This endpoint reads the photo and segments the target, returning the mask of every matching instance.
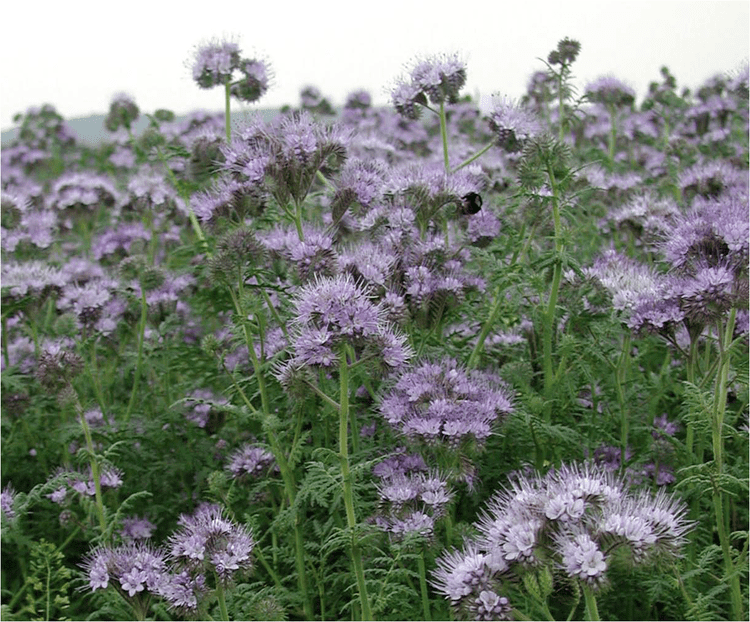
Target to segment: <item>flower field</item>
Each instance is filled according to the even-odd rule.
[[[566,37],[546,56],[518,102],[498,94],[484,113],[462,90],[471,69],[456,53],[419,58],[393,81],[390,106],[374,107],[369,92],[353,91],[339,111],[312,85],[272,122],[257,117],[232,125],[231,101],[261,101],[274,77],[268,61],[244,57],[237,43],[219,39],[197,49],[192,66],[195,88],[214,89],[224,114],[195,113],[179,122],[168,109],[144,113],[126,93],[113,98],[105,124],[111,138],[95,147],[80,145],[51,104],[17,115],[18,137],[2,151],[2,618],[8,620],[747,620],[748,607],[748,67],[684,88],[665,66],[642,100],[613,74],[579,85],[573,73],[581,44]],[[151,125],[136,137],[130,126],[145,114]]]

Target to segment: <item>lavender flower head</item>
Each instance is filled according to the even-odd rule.
[[[112,585],[124,596],[132,598],[147,591],[153,595],[159,595],[167,569],[164,557],[164,552],[144,543],[129,543],[115,548],[101,547],[95,549],[87,555],[81,565],[85,572],[89,588],[93,591],[104,589]]]
[[[631,106],[635,100],[635,92],[632,88],[613,76],[603,76],[587,84],[585,88],[585,93],[589,101],[619,108]]]
[[[256,543],[249,529],[226,518],[220,505],[204,504],[191,515],[181,515],[179,521],[180,529],[169,538],[169,557],[193,570],[199,569],[216,572],[217,576],[225,583],[231,581],[237,572],[249,570],[252,566],[252,551]]]
[[[436,521],[443,516],[454,494],[449,485],[446,477],[436,472],[416,472],[410,473],[394,473],[384,476],[378,486],[382,513],[375,518],[375,522],[393,538],[399,540],[416,535],[428,538],[433,536]]]
[[[403,78],[396,83],[391,92],[392,103],[399,114],[409,119],[417,119],[422,111],[417,106],[426,106],[429,102],[433,104],[456,103],[461,89],[465,84],[467,75],[465,63],[460,60],[457,54],[447,54],[431,56],[416,62],[410,71],[409,78]]]
[[[264,61],[256,59],[242,59],[239,64],[239,68],[243,78],[232,84],[230,91],[232,95],[241,101],[248,103],[254,102],[260,99],[268,90],[272,76],[272,72],[269,65]]]
[[[624,478],[591,463],[566,465],[545,475],[520,475],[491,499],[484,514],[475,525],[478,535],[469,539],[461,551],[448,551],[438,560],[432,586],[449,599],[460,615],[470,615],[471,606],[485,589],[501,594],[505,585],[530,568],[546,567],[546,571],[559,574],[595,588],[606,584],[608,568],[622,559],[613,552],[622,547],[629,555],[631,564],[646,564],[678,557],[694,524],[687,519],[687,505],[661,490],[654,496],[648,490],[631,491]]]
[[[470,439],[482,446],[492,432],[492,426],[498,418],[507,415],[513,410],[511,393],[497,376],[491,373],[464,369],[453,359],[445,359],[439,362],[425,362],[401,375],[393,388],[381,401],[379,410],[389,424],[410,439],[430,445],[445,443],[450,447],[456,447]]]
[[[387,369],[396,369],[402,365],[412,356],[404,337],[395,333],[385,320],[383,308],[371,300],[368,290],[347,275],[340,275],[329,278],[320,278],[301,288],[296,298],[292,343],[294,355],[289,364],[296,367],[313,366],[331,367],[337,364],[343,347],[348,345],[354,348],[355,352],[374,351]]]
[[[224,41],[214,41],[200,47],[196,50],[192,69],[193,78],[200,88],[207,89],[223,84],[231,79],[233,71],[240,67],[240,50],[238,44],[232,41],[222,40]]]
[[[238,479],[245,476],[255,479],[259,478],[270,471],[279,471],[272,453],[262,447],[246,444],[234,452],[230,457],[226,468],[232,475],[233,479]]]
[[[534,112],[506,97],[494,96],[493,101],[493,107],[489,115],[489,124],[491,129],[496,135],[500,146],[511,152],[519,151],[527,141],[532,140],[542,132],[542,126]]]

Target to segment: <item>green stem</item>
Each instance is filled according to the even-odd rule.
[[[145,336],[145,332],[147,317],[147,305],[144,285],[141,282],[141,315],[139,328],[138,343],[137,359],[134,380],[128,405],[126,410],[125,419],[125,424],[128,424],[131,416],[140,380],[141,371],[143,356],[143,348]]]
[[[618,363],[615,376],[616,380],[618,404],[620,410],[621,422],[621,466],[624,470],[627,449],[629,428],[629,413],[626,407],[624,385],[627,375],[630,358],[631,334],[627,332],[624,337],[620,359]]]
[[[562,274],[562,266],[561,255],[563,250],[561,237],[562,231],[559,205],[558,190],[553,168],[548,163],[547,172],[552,193],[552,199],[554,230],[554,240],[556,256],[553,271],[553,278],[546,311],[544,318],[543,335],[543,353],[544,387],[545,400],[549,401],[554,383],[554,375],[552,357],[552,345],[555,326],[556,307]],[[545,409],[547,423],[551,422],[551,403]]]
[[[476,153],[465,160],[451,170],[450,172],[454,173],[473,162],[480,157],[490,149],[497,144],[496,141],[493,140],[486,145],[480,150]]]
[[[242,324],[243,332],[259,390],[263,415],[266,420],[270,417],[270,407],[263,373],[260,362],[256,354],[253,341],[248,331],[245,319],[246,315],[242,307],[241,300],[230,286],[229,291],[235,306],[236,313]],[[298,585],[304,599],[304,610],[307,618],[312,620],[313,614],[312,603],[309,597],[304,559],[304,547],[301,528],[301,519],[298,509],[295,513],[294,531],[295,535],[295,561],[298,577]],[[268,435],[269,443],[281,473],[288,502],[290,508],[294,508],[296,496],[296,485],[294,476],[278,438],[273,430],[264,426]],[[247,405],[252,407],[244,392],[240,391]]]
[[[225,125],[227,141],[228,144],[231,143],[231,123],[230,100],[231,90],[230,77],[227,77],[225,84]]]
[[[219,605],[220,610],[221,620],[225,621],[229,621],[229,618],[226,603],[225,595],[223,586],[221,581],[216,573],[214,573],[215,577],[216,585],[216,594]]]
[[[7,316],[3,314],[2,319],[2,352],[3,358],[6,368],[10,366],[8,346]]]
[[[339,450],[344,490],[344,500],[348,527],[351,533],[351,549],[352,561],[359,591],[363,620],[372,620],[373,618],[368,597],[360,548],[356,540],[356,529],[357,523],[354,508],[352,478],[350,470],[348,446],[349,400],[349,371],[346,346],[342,346],[339,357],[340,394],[339,427]]]
[[[109,419],[100,380],[96,352],[96,341],[92,337],[91,344],[91,364],[88,370],[96,395],[105,423],[109,426]]]
[[[301,206],[295,198],[294,203],[294,211],[292,215],[297,232],[299,240],[304,242],[304,234],[302,226],[302,213]]]
[[[614,166],[614,162],[616,142],[616,111],[614,106],[610,106],[610,117],[611,125],[610,132],[608,140],[608,154],[610,169]]]
[[[446,122],[445,105],[443,101],[441,101],[439,111],[440,129],[443,148],[444,164],[446,173],[450,173],[450,168],[448,150],[447,125]]]
[[[417,558],[419,572],[421,597],[423,610],[423,619],[428,622],[431,622],[431,616],[427,586],[426,577],[426,573],[424,557],[424,546]]]
[[[483,349],[483,345],[499,314],[502,301],[500,294],[502,289],[498,286],[495,291],[493,301],[493,305],[487,319],[482,328],[475,345],[469,357],[467,364],[468,369],[476,367],[477,361]]]
[[[591,587],[587,584],[583,584],[583,590],[585,602],[586,615],[586,619],[592,621],[600,621],[596,598]]]
[[[564,113],[563,90],[563,86],[565,66],[563,64],[558,75],[558,106],[559,128],[559,141],[563,143],[564,135]]]
[[[723,332],[720,325],[717,332],[720,352],[720,366],[715,385],[712,424],[712,439],[714,462],[717,478],[720,479],[724,470],[723,459],[723,427],[726,408],[728,378],[731,360],[729,348],[733,337],[736,314],[736,307],[732,307]],[[739,578],[732,559],[729,538],[725,524],[724,513],[725,497],[721,489],[721,481],[715,481],[713,489],[713,502],[715,513],[716,526],[723,554],[726,575],[730,582],[733,619],[744,620],[744,606]]]
[[[75,399],[75,406],[85,436],[91,469],[95,487],[95,502],[100,528],[103,535],[106,531],[106,521],[104,515],[103,501],[101,487],[101,476],[98,462],[95,456],[93,442],[90,429],[86,420],[83,410],[77,397]]]

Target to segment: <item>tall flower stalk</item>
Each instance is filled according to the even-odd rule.
[[[352,481],[349,459],[349,452],[348,448],[349,438],[348,430],[350,417],[349,410],[349,366],[347,352],[348,348],[346,344],[340,347],[339,358],[339,381],[340,385],[339,394],[339,455],[341,466],[343,482],[346,517],[351,540],[350,548],[353,568],[357,583],[362,617],[363,621],[373,619],[364,573],[361,550],[357,541],[357,521],[354,507]]]

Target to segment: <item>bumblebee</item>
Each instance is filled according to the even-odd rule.
[[[462,197],[462,202],[460,206],[460,213],[464,215],[474,215],[480,211],[483,203],[482,196],[474,192],[470,192]]]

